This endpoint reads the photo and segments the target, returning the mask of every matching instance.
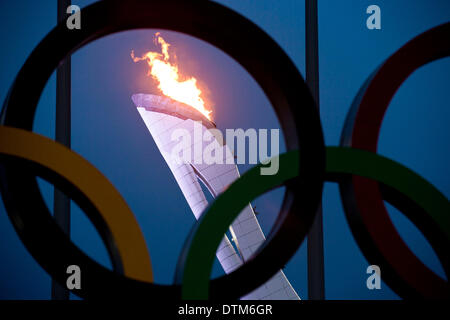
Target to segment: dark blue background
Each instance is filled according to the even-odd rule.
[[[171,283],[176,263],[184,238],[196,221],[130,99],[132,93],[141,92],[158,93],[150,78],[146,77],[146,65],[131,62],[130,52],[133,48],[137,54],[156,49],[152,41],[153,29],[116,34],[96,41],[76,52],[72,58],[72,148],[95,165],[109,178],[126,200],[139,221],[151,254],[156,282]],[[379,64],[407,41],[430,28],[448,21],[450,17],[450,1],[386,1],[333,1],[319,0],[320,99],[321,117],[327,145],[337,145],[346,114],[353,99],[362,83]],[[450,70],[450,59],[446,58],[428,65],[415,72],[402,86],[393,99],[382,126],[378,152],[404,164],[427,179],[446,195],[450,197],[449,141],[450,99],[447,93]],[[178,33],[162,31],[163,35],[176,50],[181,71],[198,78],[213,106],[215,121],[219,128],[278,128],[279,124],[266,97],[250,76],[232,59],[217,49],[197,39]],[[368,264],[354,241],[344,216],[336,184],[327,183],[324,192],[324,226],[326,299],[398,299],[383,282],[382,289],[369,291],[366,287],[366,269]],[[15,76],[31,51],[56,24],[56,1],[21,1],[0,2],[0,37],[2,45],[0,60],[0,99],[3,100]],[[50,295],[50,278],[25,249],[15,232],[0,202],[0,299],[48,299]],[[283,47],[301,72],[305,75],[304,1],[237,1],[219,1],[247,17],[260,26]],[[79,209],[72,205],[72,240],[101,264],[110,266],[103,244],[90,223]],[[432,249],[413,225],[396,210],[389,208],[393,221],[409,246],[429,267],[443,277],[443,271]],[[34,126],[35,132],[54,138],[55,78],[53,74],[41,98]],[[301,297],[307,299],[306,247],[305,242],[285,268],[286,274]],[[281,204],[283,192],[281,188],[254,200],[264,232],[268,232]],[[382,30],[367,30],[365,22],[368,16],[365,11],[370,4],[381,6]],[[52,209],[53,188],[44,181],[40,185],[48,205]],[[72,1],[83,8],[94,1]],[[216,262],[212,276],[220,275],[222,271]],[[241,173],[250,166],[240,166]]]

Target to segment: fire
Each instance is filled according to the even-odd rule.
[[[201,96],[202,92],[197,85],[197,80],[195,77],[191,77],[184,81],[180,80],[183,76],[178,72],[178,66],[174,63],[170,62],[169,48],[171,45],[165,41],[158,31],[155,35],[155,42],[161,46],[161,53],[149,51],[141,57],[136,57],[133,50],[131,53],[131,57],[135,63],[136,62],[146,60],[149,67],[149,73],[154,79],[158,81],[158,87],[164,95],[178,101],[192,106],[204,115],[211,121],[211,111],[206,108],[205,103]]]

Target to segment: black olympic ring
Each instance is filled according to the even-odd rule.
[[[211,1],[129,1],[111,0],[94,3],[82,10],[84,26],[81,30],[68,30],[62,22],[46,36],[33,51],[18,74],[5,102],[1,122],[4,125],[31,131],[34,115],[40,95],[48,79],[58,64],[65,57],[90,42],[115,32],[143,28],[158,28],[182,32],[211,43],[231,56],[251,74],[261,87],[273,105],[285,135],[287,150],[300,150],[299,176],[286,183],[286,191],[282,209],[266,241],[253,258],[234,272],[211,281],[211,298],[238,298],[261,285],[279,270],[297,250],[305,237],[312,223],[321,198],[325,168],[325,149],[319,115],[306,84],[295,66],[281,48],[263,31],[250,21],[233,11]],[[65,283],[64,271],[68,261],[85,267],[81,289],[73,292],[84,298],[126,297],[163,299],[180,297],[180,286],[176,284],[168,286],[137,281],[103,268],[78,249],[61,231],[53,220],[40,194],[35,177],[37,173],[59,186],[67,185],[56,176],[43,172],[25,170],[20,162],[3,162],[3,173],[0,180],[1,190],[8,213],[19,235],[27,248],[41,265],[60,283]],[[95,211],[85,202],[77,200],[81,207],[102,235],[107,234]],[[115,257],[113,250],[114,239],[105,243],[111,257]],[[76,200],[80,198],[73,189],[65,189],[66,194]],[[65,252],[61,260],[55,259],[51,252]]]

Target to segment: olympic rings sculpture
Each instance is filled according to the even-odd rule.
[[[445,24],[430,30],[412,40],[393,55],[366,81],[354,101],[346,121],[340,147],[325,147],[318,111],[300,73],[280,47],[258,27],[242,16],[216,3],[207,1],[111,1],[98,2],[82,10],[84,26],[81,30],[68,30],[63,23],[54,28],[33,51],[18,74],[6,98],[0,120],[0,191],[10,219],[25,246],[46,271],[60,283],[65,283],[66,265],[77,264],[83,270],[82,287],[71,291],[83,298],[142,298],[165,299],[169,298],[202,299],[239,298],[261,285],[286,264],[302,243],[312,223],[320,201],[324,180],[338,182],[346,215],[355,238],[367,259],[383,268],[386,282],[402,297],[448,298],[450,294],[448,281],[441,279],[424,266],[405,245],[390,221],[383,203],[383,199],[400,209],[424,234],[436,251],[448,278],[449,273],[450,215],[450,201],[428,182],[400,164],[376,154],[376,143],[382,118],[392,96],[409,74],[426,63],[449,55],[450,24]],[[174,285],[154,284],[149,254],[141,232],[132,213],[121,196],[104,176],[83,158],[60,144],[31,132],[34,115],[40,95],[50,75],[63,58],[90,42],[112,33],[140,28],[157,28],[182,32],[206,41],[227,53],[245,68],[259,84],[273,105],[286,137],[287,152],[280,156],[280,170],[275,176],[259,176],[257,166],[242,176],[211,204],[190,233],[179,259]],[[209,280],[215,252],[226,229],[247,203],[258,195],[284,184],[286,191],[281,211],[265,242],[249,261],[229,275]],[[36,175],[46,179],[72,198],[87,215],[102,237],[113,265],[113,271],[104,268],[78,249],[56,224],[43,200],[36,182]],[[243,29],[247,31],[236,39],[235,34]],[[256,49],[261,45],[265,48],[264,53]],[[394,79],[386,85],[385,78]]]

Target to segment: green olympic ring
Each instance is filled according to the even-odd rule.
[[[209,294],[209,282],[216,250],[222,238],[228,227],[237,217],[242,209],[252,200],[258,196],[298,176],[299,151],[290,151],[279,156],[280,166],[277,175],[267,176],[260,175],[260,165],[254,167],[244,174],[211,204],[194,227],[193,234],[186,244],[189,248],[185,263],[184,273],[176,276],[182,279],[182,299],[207,299]],[[437,232],[442,232],[443,238],[450,242],[450,202],[442,193],[427,181],[411,170],[394,161],[374,153],[358,149],[342,147],[326,147],[326,165],[327,181],[335,181],[335,175],[357,175],[374,180],[402,194],[428,214],[437,227]],[[204,262],[200,265],[198,261]]]

